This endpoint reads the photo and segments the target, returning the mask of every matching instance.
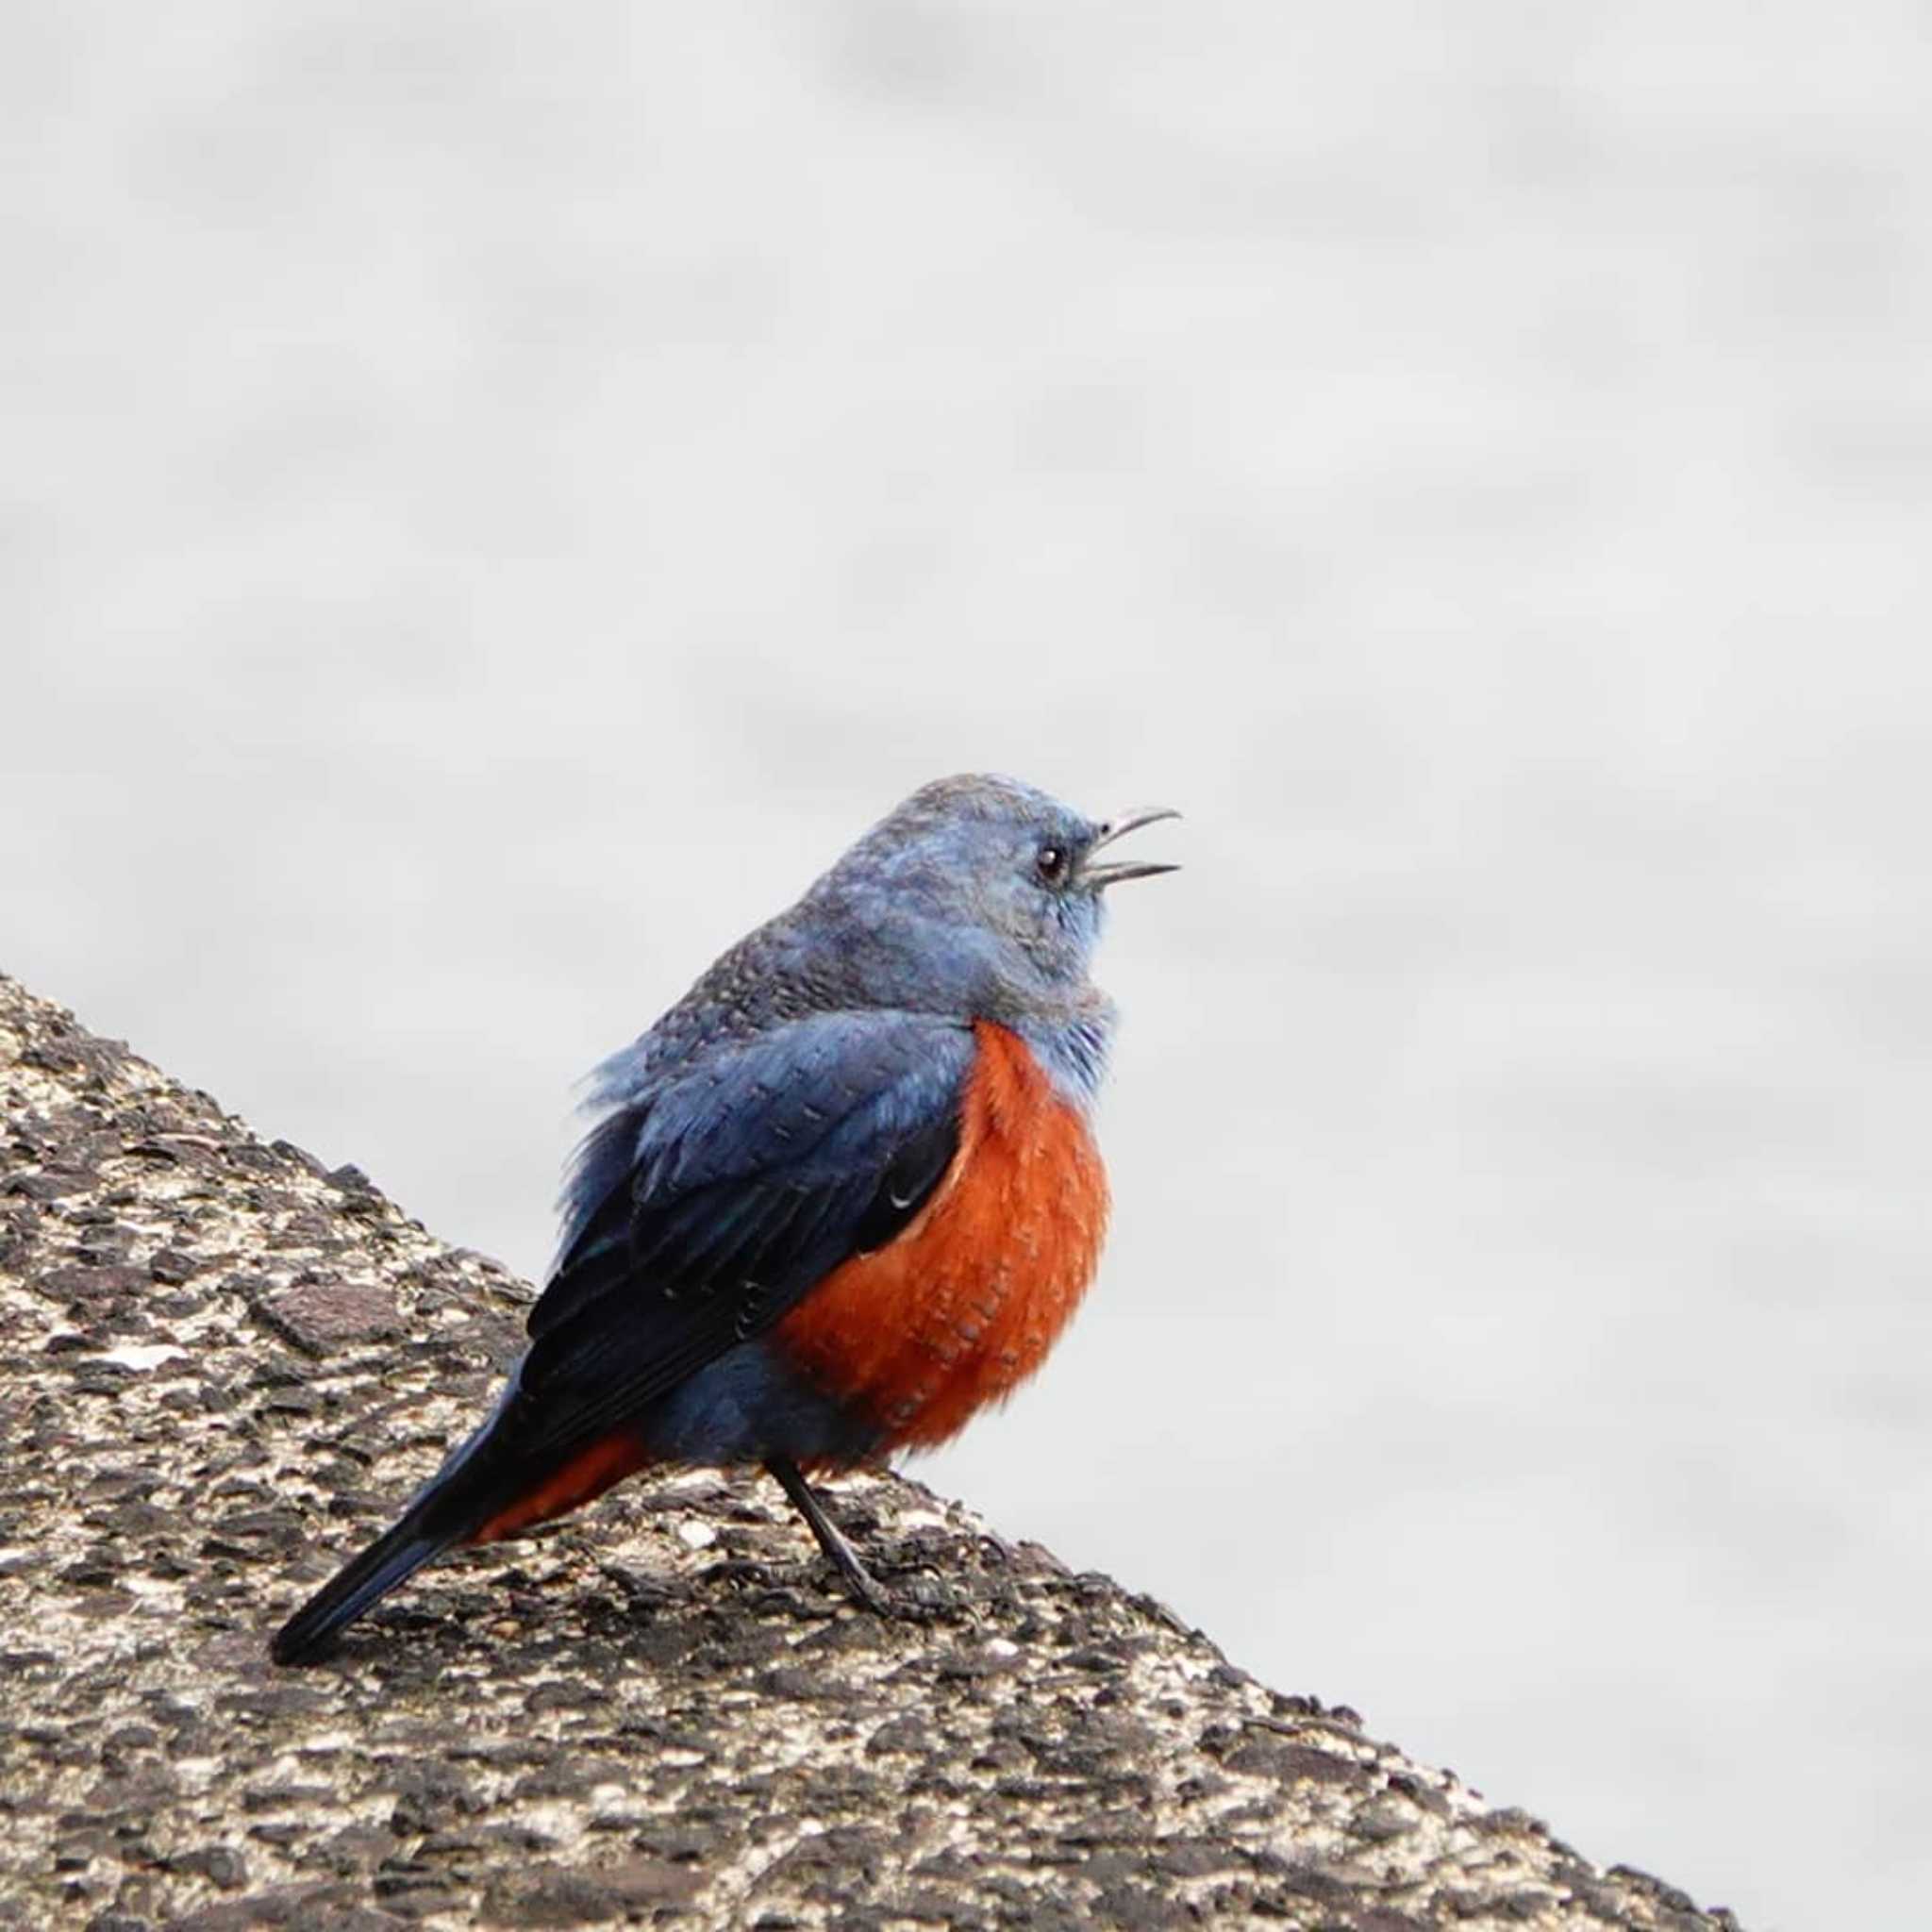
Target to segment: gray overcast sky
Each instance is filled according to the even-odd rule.
[[[923,1473],[1019,1532],[1167,1597],[1272,1682],[1334,1698],[1599,1857],[1649,1865],[1763,1930],[1907,1925],[1932,1878],[1923,1811],[1932,1614],[1926,863],[1932,426],[1932,49],[1920,6],[1343,7],[858,4],[108,8],[15,6],[0,29],[5,452],[0,452],[0,964],[329,1161],[356,1159],[441,1234],[541,1268],[572,1082],[916,782],[958,768],[1008,769],[1091,808],[1173,801],[1183,874],[1122,895],[1103,966],[1127,1018],[1104,1123],[1119,1208],[1101,1285],[1042,1381]]]

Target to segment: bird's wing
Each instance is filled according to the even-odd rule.
[[[601,1198],[578,1203],[565,1252],[527,1323],[533,1341],[510,1400],[517,1441],[533,1451],[585,1441],[623,1421],[729,1348],[766,1328],[842,1261],[888,1243],[918,1212],[950,1164],[958,1144],[960,1103],[975,1049],[970,1026],[936,1016],[874,1011],[809,1016],[715,1053],[615,1115],[593,1134],[578,1168],[578,1190],[603,1188]]]

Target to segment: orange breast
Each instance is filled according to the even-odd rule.
[[[1022,1041],[1000,1025],[977,1023],[977,1057],[963,1100],[958,1151],[932,1199],[890,1245],[843,1263],[775,1326],[774,1335],[790,1359],[822,1388],[870,1410],[886,1430],[885,1448],[935,1445],[953,1434],[983,1405],[1001,1400],[1039,1367],[1092,1278],[1109,1206],[1104,1169],[1081,1112],[1061,1098]]]

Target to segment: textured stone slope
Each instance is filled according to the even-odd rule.
[[[999,1540],[968,1512],[892,1477],[842,1484],[837,1503],[918,1617],[888,1624],[852,1610],[768,1484],[700,1474],[630,1487],[561,1532],[458,1560],[427,1574],[314,1672],[274,1672],[262,1651],[267,1630],[424,1474],[486,1399],[530,1291],[488,1260],[434,1240],[350,1169],[329,1174],[0,977],[0,1431],[9,1472],[0,1511],[0,1923],[135,1927],[570,1925],[621,1921],[765,1925],[1267,1924],[1387,1932],[1421,1925],[1670,1928],[1728,1926],[1645,1876],[1585,1862],[1536,1824],[1364,1734],[1353,1713],[1260,1687],[1154,1602]]]

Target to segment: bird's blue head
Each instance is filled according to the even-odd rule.
[[[813,887],[801,908],[836,926],[852,966],[871,995],[884,1002],[1016,1021],[1065,1012],[1088,995],[1088,970],[1102,924],[1104,894],[1111,885],[1176,869],[1169,864],[1122,861],[1104,856],[1126,831],[1176,814],[1165,808],[1136,811],[1107,821],[1091,820],[1037,790],[1001,776],[973,774],[939,780],[914,793],[869,832]]]

